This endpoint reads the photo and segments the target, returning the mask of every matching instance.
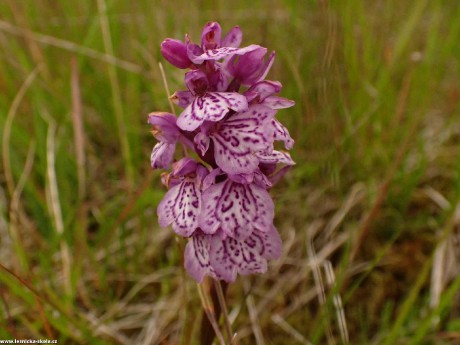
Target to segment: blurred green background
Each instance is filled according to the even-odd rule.
[[[225,32],[237,24],[244,30],[243,46],[255,43],[276,51],[276,61],[267,78],[283,82],[282,96],[296,101],[296,106],[277,114],[296,142],[292,155],[297,165],[271,192],[276,204],[276,223],[284,241],[284,256],[271,264],[266,275],[240,278],[228,288],[228,303],[238,344],[455,344],[460,342],[459,274],[460,176],[459,144],[460,56],[460,7],[457,1],[432,0],[342,1],[236,0],[232,1],[6,0],[0,1],[0,132],[2,137],[0,183],[0,339],[58,339],[60,344],[199,344],[197,316],[202,314],[195,282],[182,269],[183,242],[177,240],[170,229],[158,228],[155,208],[165,192],[158,173],[150,170],[149,155],[155,142],[146,123],[148,112],[170,109],[158,62],[162,62],[170,91],[183,89],[183,71],[175,69],[162,59],[158,46],[165,37],[183,39],[188,32],[196,43],[206,21],[219,21]]]

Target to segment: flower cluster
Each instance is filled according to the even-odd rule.
[[[161,44],[161,52],[165,59],[180,69],[190,69],[184,74],[187,90],[175,92],[171,99],[184,110],[178,116],[162,112],[150,113],[148,121],[158,142],[151,153],[151,164],[153,168],[168,169],[172,166],[171,172],[163,175],[162,181],[169,190],[158,206],[159,223],[162,227],[171,226],[178,235],[188,238],[185,254],[185,268],[200,283],[206,275],[229,282],[235,280],[238,273],[242,275],[266,272],[267,260],[278,258],[281,254],[281,239],[273,224],[274,214],[274,204],[267,190],[282,177],[294,163],[288,152],[274,149],[274,141],[283,141],[285,149],[291,149],[294,143],[287,130],[275,117],[277,110],[293,106],[293,101],[276,96],[283,86],[277,81],[264,80],[274,60],[275,52],[267,54],[267,49],[258,45],[251,45],[241,48],[242,33],[239,27],[232,28],[223,39],[220,25],[213,21],[204,26],[201,37],[201,46],[192,43],[187,34],[184,42],[168,38]],[[183,146],[187,156],[173,163],[177,143]]]

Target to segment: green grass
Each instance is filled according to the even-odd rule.
[[[182,269],[182,242],[176,240],[171,230],[158,228],[155,208],[165,192],[160,183],[160,173],[150,171],[149,154],[155,142],[145,121],[150,111],[170,110],[158,63],[162,61],[171,91],[183,89],[183,73],[166,64],[159,52],[159,45],[166,36],[181,39],[186,31],[197,41],[205,22],[217,19],[226,31],[237,24],[243,28],[245,44],[258,43],[278,53],[269,78],[283,82],[283,96],[297,101],[295,107],[279,112],[278,118],[287,126],[296,142],[292,155],[298,164],[271,193],[276,201],[276,222],[284,242],[284,256],[271,264],[267,275],[241,278],[228,289],[228,305],[239,344],[344,344],[347,332],[350,344],[450,344],[460,342],[459,278],[460,126],[459,114],[460,88],[460,8],[452,1],[431,0],[397,1],[298,1],[290,0],[222,1],[92,1],[62,2],[5,0],[0,5],[0,131],[2,140],[0,182],[0,339],[27,338],[57,338],[60,344],[198,344],[201,304],[195,284]],[[333,267],[333,281],[329,285],[326,267]],[[343,306],[343,314],[337,304],[338,296]]]

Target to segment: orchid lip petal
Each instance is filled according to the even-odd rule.
[[[204,191],[202,195],[203,203],[202,211],[197,219],[200,227],[205,233],[214,234],[219,228],[228,236],[239,239],[243,239],[249,236],[255,228],[263,230],[267,229],[271,226],[274,216],[274,205],[267,191],[253,184],[241,184],[229,180],[213,185]]]
[[[257,152],[264,151],[272,149],[274,137],[273,132],[273,128],[270,123],[274,116],[276,111],[262,105],[252,105],[245,111],[233,115],[227,120],[220,124],[219,129],[210,135],[214,143],[215,159],[219,167],[224,171],[230,174],[237,174],[241,173],[246,174],[254,172],[258,165]]]
[[[230,92],[208,92],[202,97],[197,97],[181,114],[178,119],[177,123],[180,128],[187,131],[193,131],[205,121],[210,121],[215,122],[221,120],[230,110],[239,111],[245,110],[248,107],[246,98],[241,94]]]
[[[205,235],[198,231],[190,238],[187,244],[185,249],[184,258],[184,265],[188,273],[199,283],[201,283],[206,275],[208,275],[212,277],[216,277],[214,270],[211,265],[209,260],[210,242],[210,236]]]
[[[255,230],[250,236],[243,240],[239,240],[228,237],[223,240],[217,235],[213,235],[210,239],[210,243],[209,260],[216,274],[228,282],[234,281],[237,274],[245,275],[257,273],[265,273],[267,269],[267,259],[276,259],[281,256],[282,246],[281,239],[275,227],[271,226],[269,230],[265,232]]]

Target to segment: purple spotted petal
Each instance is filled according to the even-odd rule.
[[[230,30],[222,41],[222,46],[227,47],[239,47],[242,41],[242,37],[243,35],[241,30],[239,26],[236,26]]]
[[[208,92],[202,97],[198,97],[182,112],[177,121],[177,125],[183,130],[192,131],[201,125],[205,120],[215,122],[220,120],[228,113],[230,109],[236,111],[241,111],[246,110],[248,106],[246,98],[241,94],[229,92]]]
[[[251,45],[243,48],[229,47],[222,47],[214,49],[207,50],[202,54],[198,56],[190,54],[188,55],[195,64],[200,64],[204,61],[209,60],[219,60],[230,55],[236,54],[237,55],[242,55],[246,53],[255,50],[261,46],[255,45]],[[193,54],[196,54],[196,48]]]
[[[199,216],[199,225],[204,232],[210,234],[216,233],[218,229],[222,230],[224,234],[233,238],[243,239],[249,236],[256,227],[262,231],[268,231],[272,225],[274,214],[274,204],[268,192],[262,188],[253,184],[245,185],[228,180],[214,185],[204,191],[202,196],[203,204],[202,211]]]
[[[295,102],[291,100],[285,98],[274,96],[270,96],[266,98],[265,98],[263,102],[261,103],[271,108],[272,109],[282,109],[291,107],[295,105]]]
[[[206,275],[213,277],[215,277],[214,269],[211,267],[209,259],[210,243],[210,236],[202,234],[201,231],[196,231],[194,235],[190,239],[187,244],[185,250],[184,261],[185,267],[188,273],[199,283],[201,283]]]
[[[237,275],[237,265],[240,261],[240,256],[242,255],[241,250],[240,242],[236,240],[231,238],[227,238],[226,240],[222,240],[218,235],[213,235],[210,240],[210,246],[209,259],[210,263],[214,270],[221,278],[227,282],[235,282]],[[229,248],[231,245],[234,250],[231,252]],[[234,257],[236,253],[239,256]]]
[[[294,141],[291,137],[286,127],[279,122],[278,120],[274,119],[272,121],[272,126],[274,130],[274,140],[279,141],[283,141],[284,143],[285,148],[289,150],[293,147],[294,143]]]
[[[295,165],[295,163],[288,152],[279,151],[273,150],[273,151],[266,153],[268,152],[260,152],[256,155],[261,163],[276,164],[280,163],[282,164],[291,165]]]
[[[170,144],[166,142],[158,142],[154,147],[151,154],[151,167],[154,169],[167,169],[172,164],[176,144]]]
[[[215,151],[215,158],[216,162],[221,169],[229,174],[248,173],[252,173],[257,168],[258,164],[257,152],[269,150],[272,148],[273,140],[273,126],[269,125],[276,112],[276,111],[261,105],[251,105],[248,110],[234,115],[224,122],[220,124],[219,130],[211,134],[214,143]]]
[[[251,95],[251,100],[257,97],[257,102],[260,103],[264,101],[267,97],[280,92],[282,87],[281,83],[277,81],[272,81],[267,80],[258,82],[249,88],[245,93],[246,94]]]
[[[223,241],[218,235],[214,235],[211,240],[209,258],[211,264],[216,274],[228,282],[233,282],[236,278],[237,273],[244,275],[259,273],[265,273],[267,269],[267,259],[273,259],[277,258],[281,255],[282,245],[281,240],[274,226],[272,226],[268,232],[263,232],[255,230],[250,236],[243,240],[238,240],[228,237]]]
[[[168,191],[158,206],[157,211],[160,226],[165,227],[171,224],[175,232],[181,236],[188,237],[195,231],[198,225],[198,214],[200,213],[201,205],[201,194],[194,179],[186,178],[183,182],[175,186]]]
[[[191,104],[195,97],[190,91],[176,91],[170,98],[173,102],[183,108],[185,108],[190,104]]]

